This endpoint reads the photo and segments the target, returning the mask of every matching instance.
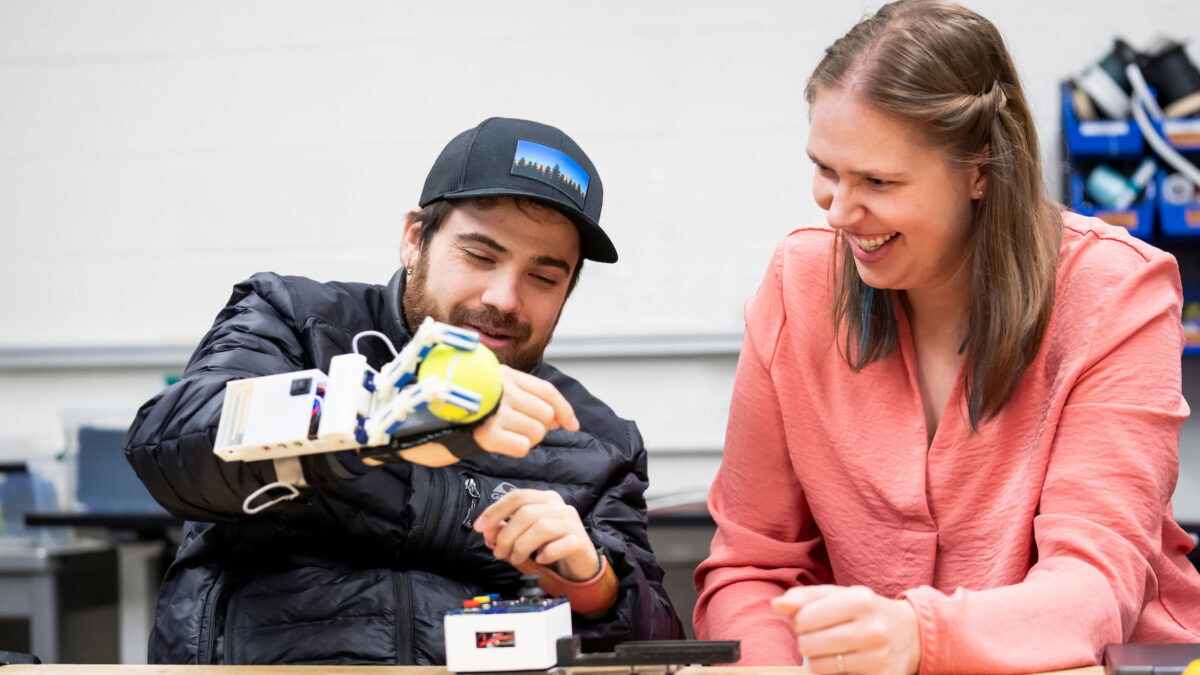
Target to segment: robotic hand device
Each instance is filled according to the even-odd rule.
[[[494,355],[480,341],[477,333],[427,318],[399,353],[384,334],[369,330],[354,337],[353,352],[332,357],[328,375],[316,369],[238,380],[228,382],[213,452],[224,461],[275,460],[309,454],[364,448],[379,448],[378,456],[441,437],[469,422],[476,422],[491,413],[498,403],[500,391],[499,367]],[[384,340],[396,357],[377,371],[370,367],[365,356],[356,352],[359,339],[368,335]],[[435,348],[442,370],[421,365]]]

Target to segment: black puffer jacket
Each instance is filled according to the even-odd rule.
[[[595,621],[573,615],[574,631],[597,647],[631,639],[681,639],[684,631],[661,585],[662,570],[655,562],[647,540],[645,510],[646,456],[636,425],[619,418],[578,383],[543,363],[532,373],[553,383],[573,405],[582,431],[553,430],[524,459],[488,454],[438,470],[401,462],[370,470],[351,451],[307,456],[300,460],[310,489],[253,517],[242,514],[243,499],[277,479],[272,461],[224,463],[211,453],[226,380],[313,368],[327,370],[332,356],[350,351],[353,336],[363,330],[380,330],[399,348],[409,340],[400,309],[403,274],[398,272],[387,287],[260,274],[240,284],[193,356],[182,379],[142,406],[126,439],[125,454],[154,497],[171,512],[188,520],[179,552],[160,590],[149,656],[151,663],[299,663],[444,664],[442,613],[475,594],[514,591],[520,574],[505,562],[495,560],[469,524],[493,500],[514,488],[551,489],[577,508],[592,538],[607,554],[621,585],[615,606]],[[378,368],[392,356],[378,340],[359,341],[372,366]]]

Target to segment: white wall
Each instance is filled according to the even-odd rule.
[[[807,127],[802,84],[823,49],[878,2],[714,1],[559,3],[532,2],[336,2],[127,0],[0,0],[0,288],[4,289],[0,342],[0,457],[58,450],[63,413],[98,408],[129,416],[185,358],[237,281],[260,269],[325,278],[384,282],[397,265],[400,216],[415,202],[429,165],[447,139],[490,115],[531,117],[561,126],[588,150],[606,183],[605,225],[622,255],[617,265],[590,264],[560,324],[560,345],[633,336],[711,336],[736,345],[744,299],[753,292],[775,240],[792,227],[821,215],[809,196],[810,167],[803,153]],[[703,354],[641,356],[630,362],[560,352],[559,363],[641,425],[651,450],[653,493],[704,487],[717,463],[736,354],[723,347]],[[1200,32],[1200,4],[1192,0],[1141,2],[978,0],[966,2],[993,20],[1007,37],[1038,118],[1051,184],[1057,186],[1058,81],[1101,56],[1117,33],[1141,45],[1155,33]],[[1200,436],[1190,423],[1184,434],[1185,480],[1200,474]],[[1185,497],[1180,514],[1200,520],[1200,498]]]

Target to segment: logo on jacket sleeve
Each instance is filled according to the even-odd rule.
[[[516,486],[508,482],[501,482],[492,491],[490,496],[492,501],[497,501],[510,492],[518,489]]]

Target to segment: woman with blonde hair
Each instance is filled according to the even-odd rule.
[[[1193,542],[1173,521],[1170,502],[1176,479],[1179,429],[1189,410],[1181,394],[1181,285],[1175,259],[1103,222],[1063,211],[1046,196],[1031,114],[1003,40],[990,21],[946,1],[901,0],[884,6],[828,48],[806,87],[811,127],[807,151],[816,167],[812,193],[828,219],[790,232],[779,244],[759,290],[749,304],[722,465],[708,500],[718,527],[710,556],[697,571],[696,635],[710,639],[741,639],[744,664],[795,664],[805,657],[812,672],[1030,672],[1097,663],[1106,642],[1200,642],[1200,576],[1184,557]]]

